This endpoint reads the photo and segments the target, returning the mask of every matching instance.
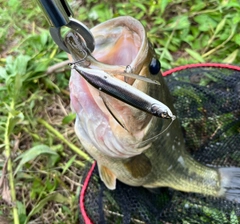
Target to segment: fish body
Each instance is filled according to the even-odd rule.
[[[135,89],[162,103],[160,107],[166,106],[168,113],[173,117],[176,113],[169,90],[159,70],[160,68],[153,47],[149,42],[144,28],[140,22],[131,17],[126,16],[113,19],[98,25],[91,30],[96,42],[95,51],[91,55],[82,42],[77,43],[71,34],[67,35],[65,42],[70,51],[74,61],[79,61],[80,67],[72,70],[70,85],[71,106],[77,115],[75,126],[76,133],[85,149],[97,162],[101,179],[109,189],[116,189],[116,179],[132,186],[142,186],[148,188],[169,187],[177,190],[233,199],[240,200],[235,197],[239,192],[237,188],[240,183],[240,169],[235,167],[221,168],[207,167],[194,160],[186,151],[179,119],[162,119],[145,111],[121,100],[121,91],[109,90],[109,94],[93,86],[84,78],[101,73],[107,74],[112,78],[128,85],[132,94],[138,95]],[[151,79],[160,86],[144,80],[134,78],[131,74]]]

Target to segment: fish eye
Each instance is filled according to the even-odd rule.
[[[161,68],[161,65],[159,60],[155,58],[152,58],[152,60],[149,66],[149,70],[151,74],[155,75],[158,74]]]

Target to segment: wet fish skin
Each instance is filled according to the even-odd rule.
[[[158,136],[157,135],[167,128],[170,121],[160,119],[120,101],[113,97],[99,91],[87,83],[77,72],[73,70],[70,81],[71,99],[72,108],[77,114],[75,130],[84,147],[98,163],[100,177],[109,189],[116,189],[116,178],[129,185],[136,186],[143,186],[148,188],[167,187],[187,192],[192,192],[219,197],[240,201],[239,197],[240,169],[236,167],[224,168],[207,167],[194,160],[186,151],[181,129],[178,119],[174,120],[171,126],[165,132]],[[119,17],[96,26],[92,30],[96,43],[96,47],[93,55],[97,60],[92,60],[92,56],[88,54],[84,62],[89,62],[87,68],[98,69],[110,73],[124,72],[126,66],[130,65],[132,73],[157,80],[162,85],[158,86],[139,80],[129,79],[128,83],[143,92],[167,105],[174,115],[175,113],[170,93],[161,75],[151,75],[149,69],[152,59],[157,57],[148,41],[143,26],[136,20],[130,17]],[[75,61],[82,59],[81,48],[72,53]],[[113,77],[123,80],[122,76],[117,75]],[[135,55],[130,53],[136,51]]]

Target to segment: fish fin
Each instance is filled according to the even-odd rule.
[[[102,181],[103,181],[107,188],[111,190],[115,190],[116,188],[116,177],[111,170],[106,167],[107,166],[99,165],[98,163],[98,168],[100,177]]]
[[[149,159],[146,155],[142,154],[135,156],[128,160],[124,165],[128,170],[134,178],[142,178],[146,176],[151,172],[152,166],[152,165]]]
[[[240,168],[238,167],[228,167],[224,168],[219,168],[218,170],[220,174],[221,184],[220,196],[222,196],[229,200],[234,201],[235,201],[238,203],[240,203]]]

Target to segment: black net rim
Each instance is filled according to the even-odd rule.
[[[176,72],[180,72],[180,71],[188,69],[205,67],[209,68],[213,68],[226,69],[238,71],[240,72],[240,67],[235,65],[226,64],[216,63],[198,63],[196,64],[190,64],[182,66],[179,66],[172,69],[170,69],[162,73],[163,76],[168,76]],[[80,191],[79,200],[79,204],[80,212],[85,223],[86,224],[94,224],[89,217],[85,208],[84,200],[88,187],[92,174],[96,166],[96,160],[92,165],[87,173],[86,177],[83,183],[82,187]]]

